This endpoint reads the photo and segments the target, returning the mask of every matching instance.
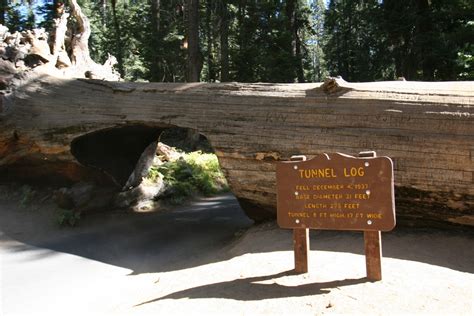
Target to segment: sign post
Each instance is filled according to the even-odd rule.
[[[294,156],[291,161],[277,163],[277,219],[280,227],[294,229],[293,233],[295,260],[295,272],[304,273],[308,271],[309,229],[359,230],[364,232],[364,239],[367,275],[368,279],[375,281],[381,280],[381,231],[390,231],[395,225],[395,214],[393,172],[393,163],[389,157],[376,157],[375,152],[363,152],[357,157],[336,153],[319,155],[308,161],[305,156]]]
[[[381,263],[382,252],[381,251],[381,231],[364,231],[364,244],[366,260],[366,273],[368,279],[374,281],[378,281],[382,280]]]
[[[381,258],[382,256],[381,231],[369,231],[367,229],[364,233],[364,245],[366,261],[366,274],[368,279],[372,281],[378,281],[382,280]],[[359,157],[375,158],[377,153],[373,152],[363,152],[359,153]],[[393,212],[394,216],[394,226],[395,224],[395,212]]]
[[[294,228],[293,231],[294,260],[295,262],[295,273],[307,273],[309,265],[308,261],[309,247],[310,243],[309,238],[309,228]],[[306,161],[306,156],[292,156],[290,161]]]
[[[293,231],[294,254],[295,262],[295,273],[308,273],[308,264],[309,242],[309,229],[305,228],[294,228]]]

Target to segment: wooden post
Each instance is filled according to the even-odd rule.
[[[381,231],[364,231],[364,244],[365,248],[366,264],[367,278],[372,281],[379,281],[382,279],[381,264],[382,251],[381,242]]]
[[[372,281],[379,281],[382,279],[381,264],[382,251],[381,242],[381,231],[364,231],[364,244],[366,260],[366,268],[367,278]],[[364,152],[360,152],[358,157],[375,157],[377,156],[375,151],[368,151]]]
[[[309,229],[305,228],[297,228],[293,230],[294,255],[295,259],[295,272],[300,274],[308,272],[308,264],[309,242]]]

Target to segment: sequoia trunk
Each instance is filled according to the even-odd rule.
[[[76,140],[85,135],[94,136],[93,132],[105,133],[104,140],[112,150],[123,145],[127,134],[139,133],[139,139],[150,139],[140,144],[130,140],[130,149],[137,159],[149,143],[153,141],[162,129],[175,126],[193,129],[206,136],[215,150],[232,190],[249,216],[257,220],[274,217],[276,213],[275,163],[295,155],[311,156],[326,152],[339,152],[355,155],[362,151],[375,150],[379,156],[388,156],[394,159],[397,209],[398,218],[414,224],[447,222],[474,225],[474,166],[473,157],[474,121],[473,98],[474,84],[469,82],[434,83],[408,82],[348,83],[339,79],[332,79],[323,84],[245,84],[237,83],[215,84],[193,83],[182,84],[160,83],[117,83],[95,80],[65,80],[43,75],[16,82],[16,93],[2,99],[0,110],[0,179],[6,176],[19,177],[52,176],[75,181],[93,176],[103,179],[126,179],[122,168],[88,168],[85,162],[105,161],[99,156],[107,154],[102,145],[85,152],[94,142],[87,143],[87,139]]]

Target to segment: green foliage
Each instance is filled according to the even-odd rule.
[[[474,47],[473,49],[471,45],[471,48],[464,51],[461,51],[457,53],[458,57],[457,61],[460,71],[458,74],[458,78],[462,80],[474,80],[474,57],[471,52],[474,52]]]
[[[24,30],[25,24],[25,20],[26,20],[21,11],[22,7],[23,6],[19,3],[14,3],[16,4],[11,4],[8,8],[6,12],[7,14],[6,25],[9,29],[11,32]]]
[[[327,75],[340,75],[350,81],[367,81],[393,79],[404,77],[409,80],[473,80],[474,1],[464,0],[409,0],[405,1],[391,0],[319,0],[249,1],[225,0],[219,1],[199,0],[199,63],[202,81],[279,82],[323,81]],[[92,58],[102,64],[112,53],[118,60],[118,70],[124,79],[132,81],[149,81],[182,82],[186,80],[188,23],[185,0],[129,0],[99,1],[77,0],[91,21],[92,33],[89,43]],[[41,2],[27,1],[2,1],[0,16],[5,18],[5,23],[12,31],[30,28],[37,24],[52,30],[57,0],[46,0]]]
[[[155,183],[160,181],[163,180],[163,176],[159,169],[161,169],[157,166],[152,166],[150,169],[148,174],[146,178],[150,180]]]
[[[179,204],[187,198],[195,194],[202,194],[208,196],[227,191],[228,187],[224,176],[220,168],[216,155],[204,153],[199,151],[184,154],[181,158],[175,161],[167,162],[162,165],[152,167],[149,173],[148,178],[153,180],[162,179],[171,192],[170,201],[174,203]]]
[[[227,190],[228,188],[225,178],[220,168],[216,154],[203,153],[198,151],[184,155],[184,161],[190,166],[193,182],[196,188],[202,193],[206,195],[210,195]]]
[[[311,3],[310,18],[310,29],[313,31],[305,37],[305,41],[308,45],[308,54],[307,58],[311,59],[306,64],[310,66],[304,67],[307,73],[306,77],[313,82],[323,82],[329,74],[328,73],[326,67],[326,62],[323,49],[325,37],[324,21],[325,15],[325,7],[324,0],[316,0]]]
[[[474,36],[474,16],[472,20],[464,21],[462,24],[462,32],[460,32],[454,36],[459,42],[456,61],[457,69],[457,75],[458,79],[463,80],[474,80],[474,44],[472,39]]]
[[[55,11],[54,6],[54,2],[52,1],[44,1],[43,5],[39,6],[36,11],[36,16],[37,14],[41,18],[38,24],[38,26],[44,28],[47,32],[51,32],[54,26],[54,19],[56,14]]]
[[[288,6],[289,1],[269,1],[251,2],[230,7],[236,17],[231,27],[230,42],[234,44],[230,47],[231,65],[231,80],[246,82],[260,81],[265,82],[295,82],[300,64],[307,60],[306,69],[311,68],[312,59],[309,53],[307,41],[312,33],[310,21],[311,10],[306,1],[293,1],[295,7],[289,11]],[[296,45],[300,46],[299,56],[296,50]],[[294,16],[294,22],[290,21]]]
[[[378,25],[382,20],[380,3],[376,0],[364,1],[363,2],[354,0],[340,1],[335,0],[330,1],[325,21],[325,28],[326,40],[324,46],[324,51],[326,56],[330,56],[327,61],[328,72],[334,75],[339,75],[349,81],[370,81],[386,79],[386,72],[384,59],[387,53],[383,44],[385,34]]]
[[[148,14],[149,6],[146,1],[117,1],[113,10],[110,3],[104,8],[100,2],[93,2],[83,1],[83,10],[89,18],[91,22],[92,33],[89,41],[91,57],[102,64],[111,54],[115,56],[119,63],[117,68],[123,78],[129,81],[140,81],[149,79],[149,70],[146,64],[144,49],[148,44],[144,41],[147,31],[146,27],[149,22]]]
[[[56,220],[59,225],[62,226],[68,226],[72,227],[76,226],[81,217],[79,212],[73,211],[75,210],[60,209],[57,216]]]
[[[474,33],[468,22],[473,20],[474,5],[472,1],[411,0],[407,1],[389,0],[379,1],[331,0],[326,14],[325,29],[327,38],[324,48],[329,72],[333,75],[341,75],[348,81],[365,81],[389,79],[403,77],[409,80],[446,80],[467,79],[472,71],[472,65],[465,56],[472,55]]]

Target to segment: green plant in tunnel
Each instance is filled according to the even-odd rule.
[[[56,219],[57,223],[61,226],[69,226],[73,227],[77,224],[80,219],[80,213],[73,210],[65,209],[60,209]]]
[[[195,194],[202,194],[208,196],[227,191],[228,187],[226,180],[219,166],[218,160],[215,154],[202,153],[200,150],[195,152],[186,153],[180,158],[174,161],[170,161],[158,166],[153,166],[148,174],[148,178],[157,180],[162,178],[168,188],[168,191],[171,192],[169,198],[172,203],[177,204],[183,202],[186,198]]]
[[[193,173],[192,174],[193,180],[199,191],[206,195],[211,195],[220,192],[228,190],[228,186],[225,178],[220,168],[216,154],[203,153],[198,151],[185,155],[185,160],[192,168]]]

